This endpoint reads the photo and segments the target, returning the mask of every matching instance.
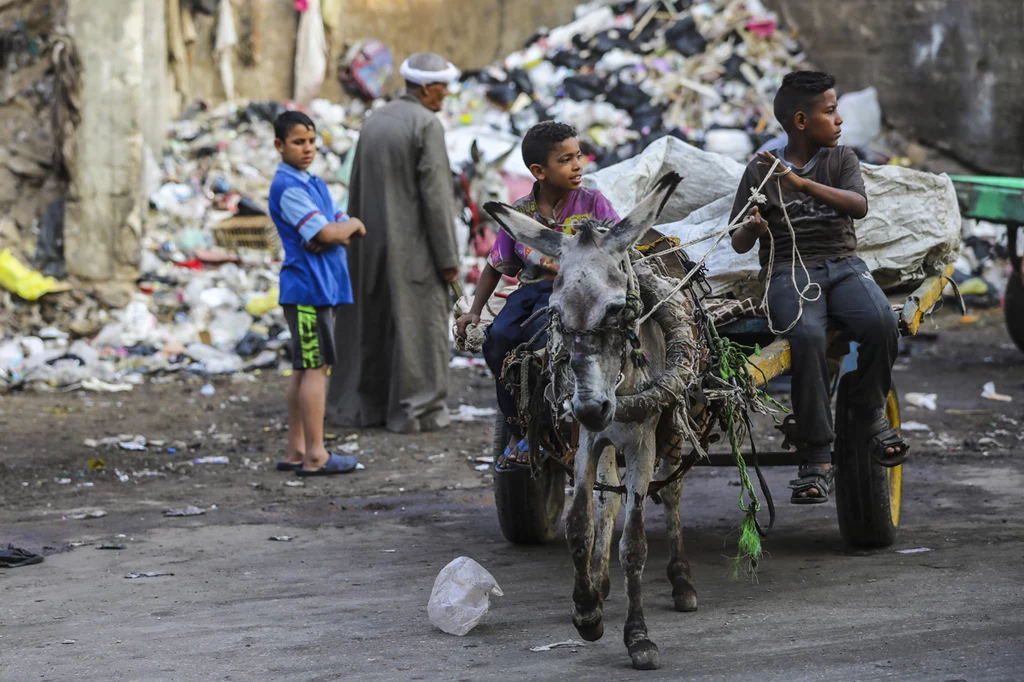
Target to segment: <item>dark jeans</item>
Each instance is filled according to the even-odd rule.
[[[802,318],[787,335],[792,351],[792,391],[793,407],[801,438],[806,444],[806,460],[816,463],[831,462],[831,445],[835,438],[829,391],[829,376],[826,356],[827,330],[832,329],[848,332],[858,344],[858,365],[853,377],[851,405],[859,418],[873,420],[884,408],[891,385],[891,370],[897,356],[899,332],[896,317],[884,294],[871,277],[866,265],[859,257],[824,261],[808,268],[810,280],[821,286],[821,297],[815,302],[805,301]],[[785,266],[772,277],[768,303],[775,328],[782,329],[789,326],[797,315],[799,303],[790,268]],[[806,277],[798,265],[796,279],[800,289],[806,284]],[[813,297],[817,290],[813,287],[805,295]]]
[[[525,328],[521,325],[536,311],[547,306],[552,290],[552,283],[548,281],[526,284],[518,289],[509,296],[504,307],[487,330],[482,350],[486,362],[495,378],[498,404],[501,411],[508,419],[518,419],[518,412],[515,400],[510,391],[504,387],[500,380],[502,366],[506,356],[521,344],[529,341],[547,321],[546,316],[542,315]],[[518,425],[509,423],[510,433],[519,441],[523,436]],[[535,348],[542,348],[547,340],[546,332],[536,341]]]

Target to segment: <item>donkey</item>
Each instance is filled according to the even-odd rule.
[[[613,227],[593,222],[580,226],[573,237],[548,228],[503,204],[491,203],[484,207],[515,240],[560,260],[560,271],[554,282],[550,305],[554,319],[552,336],[559,335],[569,352],[569,363],[575,383],[569,411],[581,427],[578,451],[575,458],[575,491],[565,530],[575,569],[573,622],[582,638],[593,642],[603,636],[603,601],[609,591],[608,567],[615,521],[621,502],[619,494],[599,493],[599,521],[595,530],[592,493],[596,479],[611,486],[620,484],[615,452],[625,457],[626,520],[618,551],[625,578],[627,606],[624,640],[635,669],[659,668],[658,647],[649,639],[642,607],[641,577],[648,554],[644,525],[645,502],[657,461],[655,439],[661,412],[657,407],[641,414],[640,421],[625,423],[615,420],[618,397],[639,393],[651,385],[651,377],[665,372],[666,336],[652,318],[639,328],[640,345],[649,362],[646,368],[626,361],[627,325],[624,318],[630,276],[625,261],[629,251],[653,225],[682,178],[674,172],[661,177],[652,192],[623,220]],[[690,569],[684,555],[679,505],[683,484],[678,480],[661,491],[671,545],[668,572],[677,611],[696,611],[696,592],[690,580]]]

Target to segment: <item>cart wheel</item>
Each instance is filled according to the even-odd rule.
[[[499,524],[505,539],[515,544],[541,544],[551,541],[555,536],[564,506],[565,490],[565,472],[549,459],[536,479],[528,468],[516,468],[506,472],[494,472],[494,496]],[[499,413],[495,423],[494,452],[495,462],[508,444],[509,435],[504,416]]]
[[[902,465],[890,468],[883,467],[871,458],[867,442],[857,436],[850,418],[847,398],[852,378],[848,373],[840,379],[837,394],[835,455],[836,475],[836,502],[840,532],[845,542],[857,547],[885,547],[894,544],[899,530],[902,486]],[[888,395],[886,414],[891,426],[898,428],[900,424],[900,413],[898,395],[894,387]]]
[[[1024,284],[1021,279],[1021,273],[1012,272],[1007,282],[1004,298],[1004,315],[1007,329],[1012,340],[1019,349],[1024,351]]]

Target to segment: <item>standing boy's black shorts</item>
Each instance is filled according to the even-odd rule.
[[[333,308],[302,305],[284,304],[283,310],[291,335],[290,349],[293,369],[298,370],[314,369],[324,366],[330,366],[336,363]]]

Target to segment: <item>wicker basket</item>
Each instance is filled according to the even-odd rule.
[[[268,251],[274,253],[280,249],[280,243],[276,228],[270,216],[236,216],[227,219],[216,225],[214,229],[214,236],[216,244],[221,247],[229,250],[248,249]]]

